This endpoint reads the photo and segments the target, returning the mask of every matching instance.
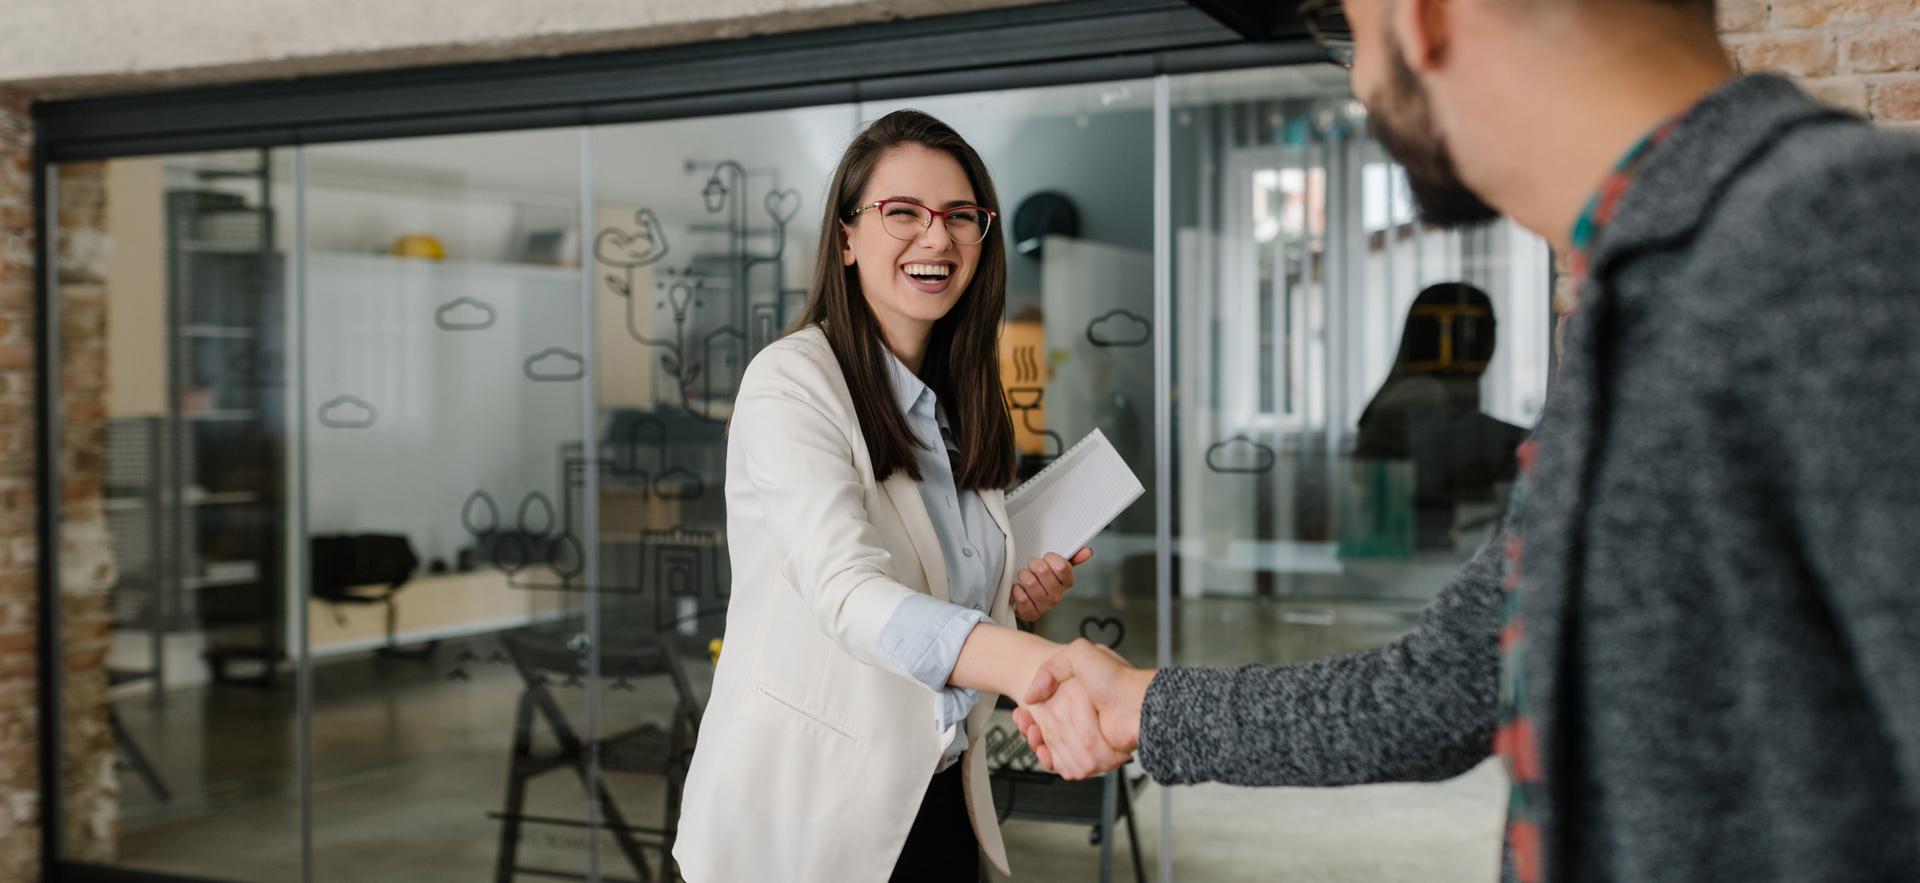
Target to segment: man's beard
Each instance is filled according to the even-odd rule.
[[[1447,146],[1434,121],[1428,94],[1396,47],[1390,53],[1391,76],[1384,92],[1368,102],[1372,132],[1391,156],[1405,168],[1408,181],[1421,220],[1447,229],[1489,222],[1500,218],[1500,212],[1485,202],[1461,180]]]

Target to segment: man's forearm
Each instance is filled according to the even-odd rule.
[[[1237,669],[1166,669],[1153,679],[1141,711],[1139,758],[1154,779],[1169,784],[1214,781],[1245,785],[1329,786],[1373,782],[1434,780],[1462,773],[1487,756],[1491,747],[1499,676],[1500,580],[1501,540],[1497,539],[1462,571],[1408,635],[1378,650],[1290,666],[1249,666]]]

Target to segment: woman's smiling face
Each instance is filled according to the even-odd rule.
[[[856,268],[862,294],[890,341],[904,340],[901,335],[923,336],[954,307],[974,276],[982,250],[981,243],[964,244],[951,235],[945,219],[936,219],[909,241],[889,233],[883,212],[906,213],[912,208],[890,205],[864,211],[850,220],[843,220],[843,265]],[[864,206],[883,200],[905,201],[937,210],[972,205],[977,197],[962,165],[947,153],[916,144],[905,144],[886,152],[876,164],[859,202]],[[893,220],[897,230],[904,225],[905,217]]]

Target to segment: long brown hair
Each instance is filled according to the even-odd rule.
[[[883,332],[861,290],[856,267],[842,265],[843,223],[856,208],[878,162],[895,147],[914,143],[952,156],[966,172],[978,204],[998,214],[999,204],[989,173],[975,150],[950,127],[925,113],[902,109],[873,122],[851,142],[834,173],[826,201],[814,279],[809,298],[793,330],[818,324],[823,330],[846,379],[877,480],[885,480],[899,469],[917,481],[922,479],[913,450],[920,445],[899,408],[888,365]],[[958,490],[1006,488],[1015,474],[1012,424],[1000,383],[998,345],[1005,298],[1007,261],[1004,240],[996,226],[984,242],[974,277],[953,308],[933,325],[920,377],[946,407],[959,452],[953,471]]]

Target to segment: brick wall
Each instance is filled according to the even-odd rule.
[[[1793,77],[1814,96],[1895,129],[1920,131],[1920,0],[1718,0],[1718,22],[1724,44],[1743,71],[1779,73]],[[1575,301],[1574,279],[1563,255],[1555,254],[1559,281],[1554,298],[1554,311],[1563,316]]]
[[[0,93],[0,881],[36,880],[39,862],[36,693],[34,679],[35,615],[35,454],[32,415],[33,298],[30,128],[24,95]]]
[[[1793,76],[1820,98],[1901,129],[1920,129],[1920,0],[1720,0],[1720,25],[1727,45],[1744,71],[1773,71]]]
[[[107,339],[106,286],[112,253],[107,229],[105,163],[63,163],[58,174],[58,273],[61,316],[60,355],[62,417],[60,586],[62,599],[63,725],[62,738],[65,857],[77,860],[106,862],[112,859],[118,824],[118,786],[108,718],[107,659],[110,623],[108,592],[117,577],[104,509]]]
[[[62,651],[65,674],[63,728],[67,856],[95,860],[110,859],[117,830],[117,785],[106,715],[107,590],[115,576],[103,507],[105,335],[104,287],[107,246],[103,164],[82,164],[61,169],[61,385],[63,400]],[[36,558],[33,289],[30,126],[25,95],[0,94],[0,882],[36,880],[39,866],[38,733],[35,680]]]

